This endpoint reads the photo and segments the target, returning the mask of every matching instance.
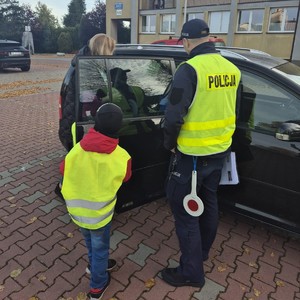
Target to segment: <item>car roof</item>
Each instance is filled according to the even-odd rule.
[[[117,44],[115,54],[120,55],[135,55],[152,56],[169,57],[183,59],[187,59],[188,56],[184,49],[182,45],[173,45],[151,44]],[[247,48],[243,48],[223,46],[216,46],[216,48],[224,57],[229,58],[236,60],[248,61],[265,67],[271,69],[283,64],[287,63],[287,61],[283,59],[269,55],[268,53],[258,50]]]
[[[22,46],[20,42],[9,40],[0,40],[0,47],[5,48],[12,48],[12,47],[14,48]]]
[[[19,42],[11,40],[1,39],[0,38],[0,43],[15,44],[21,44]]]

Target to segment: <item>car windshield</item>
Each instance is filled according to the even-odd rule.
[[[273,69],[275,71],[281,74],[295,82],[299,85],[300,85],[300,67],[292,63],[288,62],[287,63],[280,65]]]

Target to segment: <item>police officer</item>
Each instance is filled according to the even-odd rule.
[[[180,39],[183,41],[183,45],[190,58],[179,66],[175,74],[165,115],[164,134],[164,147],[173,152],[171,163],[171,168],[167,184],[166,193],[175,221],[175,226],[181,252],[180,263],[177,268],[165,268],[161,273],[163,280],[174,287],[185,286],[202,287],[205,283],[203,263],[209,256],[209,251],[216,235],[218,222],[217,190],[219,183],[224,159],[229,153],[236,122],[236,105],[237,93],[241,76],[238,68],[219,54],[216,50],[213,43],[209,42],[209,27],[202,19],[194,19],[187,22],[183,25]],[[197,193],[204,205],[204,212],[199,216],[193,216],[184,208],[183,200],[191,191],[191,179],[193,170],[197,172]],[[196,207],[191,206],[191,211]]]

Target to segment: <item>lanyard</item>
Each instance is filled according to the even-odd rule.
[[[193,156],[193,168],[194,166],[193,171],[196,171],[197,163],[197,159],[198,157],[197,156]]]

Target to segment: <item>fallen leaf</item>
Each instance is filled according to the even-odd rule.
[[[272,257],[276,257],[275,256],[274,252],[271,252],[270,256]]]
[[[249,262],[249,266],[251,267],[258,268],[258,265],[254,262]]]
[[[39,281],[45,281],[46,280],[46,276],[43,274],[41,274],[38,278]]]
[[[12,207],[10,208],[15,207],[16,207],[16,204],[12,204],[8,207]]]
[[[13,270],[10,274],[11,277],[14,278],[18,277],[21,273],[23,271],[20,269],[15,269],[17,270]]]
[[[285,285],[283,281],[277,280],[276,283],[277,286],[282,287]]]
[[[156,283],[154,278],[152,278],[148,279],[145,283],[145,286],[148,288],[152,288],[155,284]]]
[[[245,248],[244,251],[245,253],[249,255],[250,253],[250,249],[249,248]]]
[[[223,263],[225,264],[220,264],[222,265],[218,266],[218,269],[217,267],[218,272],[223,272],[227,270],[227,264]]]
[[[261,293],[260,291],[254,288],[254,295],[257,297],[259,297]]]
[[[247,289],[245,287],[240,285],[241,290],[244,291]]]
[[[34,296],[32,297],[30,297],[29,300],[38,300],[40,299]]]
[[[14,199],[16,197],[12,196],[10,197],[8,197],[7,200],[10,201]]]
[[[26,223],[29,224],[30,224],[34,223],[37,219],[37,217],[33,217]]]
[[[87,297],[86,293],[80,292],[77,296],[76,300],[77,299],[78,300],[86,300],[86,296]]]
[[[2,292],[3,291],[5,287],[2,285],[0,285],[0,292]]]
[[[70,238],[73,238],[75,236],[71,233],[69,233],[66,235]]]

